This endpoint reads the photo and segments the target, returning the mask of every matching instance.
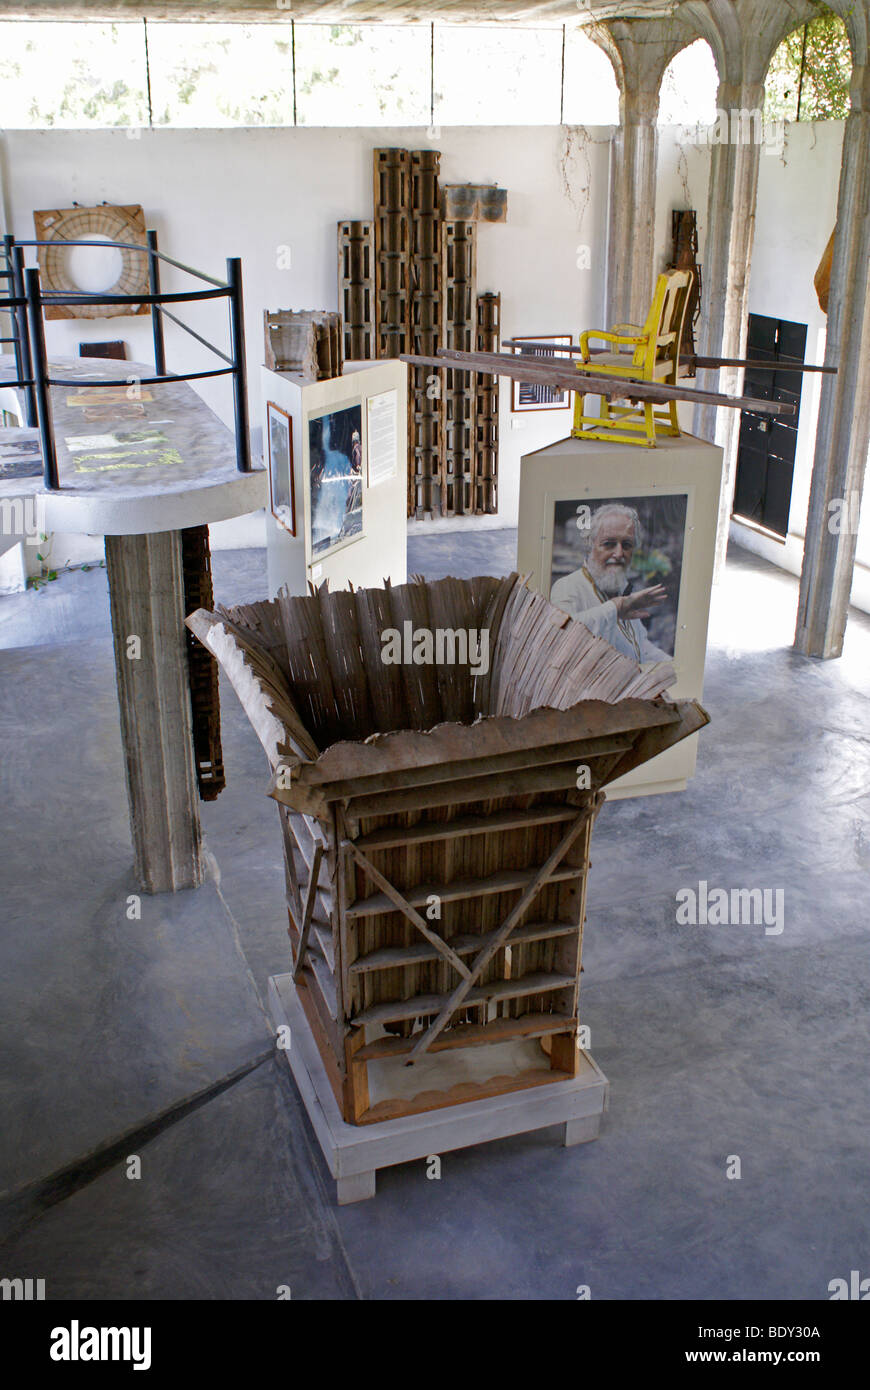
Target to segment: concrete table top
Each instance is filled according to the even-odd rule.
[[[138,380],[154,374],[153,367],[135,362],[88,358],[50,358],[49,374],[81,382],[81,386],[51,387],[60,489],[49,493],[43,487],[38,431],[31,429],[0,429],[0,498],[36,497],[44,510],[40,530],[122,535],[149,534],[218,521],[259,509],[266,501],[266,470],[260,468],[244,475],[236,469],[234,436],[186,381],[139,387]],[[4,469],[4,458],[19,452],[33,454],[38,476]],[[0,389],[12,376],[13,358],[0,355]],[[94,387],[88,381],[117,377],[118,387]]]

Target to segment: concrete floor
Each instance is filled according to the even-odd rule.
[[[231,690],[223,692],[226,791],[202,813],[215,879],[198,892],[142,899],[141,921],[127,919],[133,883],[104,570],[68,573],[38,592],[0,599],[0,693],[3,922],[0,1003],[3,1030],[0,1277],[46,1278],[48,1298],[272,1299],[287,1284],[294,1299],[573,1299],[581,1283],[598,1299],[827,1299],[829,1280],[867,1269],[870,1121],[866,1058],[869,993],[867,889],[870,866],[870,620],[853,612],[842,660],[818,664],[791,653],[797,582],[737,549],[714,596],[705,702],[713,722],[702,735],[698,774],[685,794],[609,804],[595,828],[580,1015],[591,1028],[593,1053],[613,1085],[600,1141],[565,1151],[553,1130],[445,1155],[440,1182],[427,1180],[423,1162],[381,1172],[376,1200],[341,1209],[289,1076],[276,1062],[263,1002],[268,975],[288,968],[279,833],[261,749]],[[712,886],[784,889],[785,929],[776,937],[755,926],[676,926],[675,893],[704,879]],[[429,577],[507,572],[514,560],[515,532],[412,538],[408,567]],[[216,553],[217,599],[241,602],[266,595],[263,552]],[[732,1155],[741,1158],[740,1180],[725,1177]]]

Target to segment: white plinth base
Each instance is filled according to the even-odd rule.
[[[378,1169],[561,1123],[563,1144],[569,1146],[598,1138],[601,1116],[607,1107],[609,1083],[590,1055],[582,1051],[578,1077],[368,1125],[356,1126],[344,1121],[289,973],[269,978],[269,1006],[275,1029],[288,1028],[290,1045],[283,1050],[332,1176],[336,1179],[339,1206],[374,1196]]]
[[[518,535],[517,572],[531,575],[531,587],[549,597],[554,580],[579,569],[586,559],[586,540],[579,516],[569,542],[557,525],[556,519],[587,505],[590,518],[604,502],[686,498],[680,592],[666,603],[676,604],[673,655],[678,681],[667,693],[669,699],[702,699],[708,617],[717,531],[723,449],[685,433],[679,438],[662,437],[654,450],[605,440],[566,438],[524,455],[521,461]],[[698,739],[696,733],[607,785],[607,800],[683,791],[694,774]],[[665,543],[669,525],[664,512],[646,540],[652,548]],[[582,622],[582,612],[576,605],[565,608],[570,616]]]

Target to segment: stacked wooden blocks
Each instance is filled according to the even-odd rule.
[[[498,349],[498,295],[476,295],[476,222],[506,220],[506,191],[469,185],[444,190],[439,183],[441,155],[435,150],[375,149],[373,220],[339,223],[339,292],[345,318],[345,354],[361,359],[395,357],[405,353],[433,357],[441,346],[473,351],[484,340],[488,351]],[[412,366],[409,386],[408,515],[421,519],[444,515],[495,513],[497,509],[498,393],[497,380],[466,371]]]

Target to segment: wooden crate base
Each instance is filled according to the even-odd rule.
[[[581,1050],[578,1076],[428,1110],[362,1126],[349,1124],[343,1118],[290,974],[271,977],[269,984],[269,1007],[275,1028],[289,1028],[290,1046],[283,1050],[332,1176],[336,1179],[338,1204],[343,1205],[374,1196],[377,1169],[559,1124],[563,1126],[563,1144],[570,1145],[597,1139],[601,1117],[607,1107],[609,1083],[591,1056]]]

